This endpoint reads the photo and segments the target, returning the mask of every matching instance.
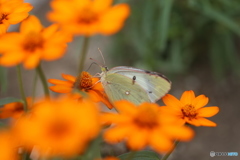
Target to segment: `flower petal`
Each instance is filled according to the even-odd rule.
[[[129,135],[127,143],[130,149],[131,148],[133,150],[138,150],[142,149],[146,146],[148,141],[147,142],[149,135],[148,137],[147,131],[143,130],[134,130],[134,132],[133,132]]]
[[[219,107],[215,106],[211,106],[213,107],[208,107],[200,108],[198,111],[198,115],[196,116],[201,117],[211,117],[215,115],[219,112]]]
[[[61,74],[63,78],[69,81],[74,83],[76,81],[76,77],[75,77],[71,75],[65,74]]]
[[[216,123],[209,120],[205,118],[198,118],[198,120],[201,126],[214,127],[218,126],[217,125]]]
[[[54,92],[61,93],[70,93],[72,90],[73,89],[64,85],[57,85],[55,86],[50,86],[49,89]]]
[[[194,132],[191,128],[183,126],[168,126],[170,127],[166,127],[166,133],[170,136],[176,139],[183,141],[187,141],[191,140],[194,136]]]
[[[48,82],[56,85],[64,85],[71,88],[73,84],[70,82],[62,80],[54,79],[48,79]]]
[[[34,53],[32,54],[27,57],[26,58],[24,61],[24,67],[27,69],[33,69],[34,68],[39,64],[40,60],[40,53],[38,52],[36,53]]]
[[[193,91],[191,90],[189,91],[185,91],[182,95],[180,101],[184,104],[191,104],[193,100],[195,97],[195,95]]]
[[[104,4],[102,0],[94,0],[92,6],[91,5],[92,10],[96,12],[100,12],[105,10],[109,8],[111,5],[113,0],[104,0]]]
[[[160,132],[153,132],[153,133],[150,137],[149,135],[150,142],[149,142],[150,144],[153,148],[154,149],[159,152],[161,153],[165,153],[169,151],[173,148],[173,144],[171,140]]]
[[[114,104],[115,108],[122,114],[132,115],[133,114],[136,112],[136,106],[132,103],[126,100],[122,100],[120,101],[116,101]]]
[[[198,109],[205,106],[205,104],[206,106],[209,100],[208,97],[207,97],[204,95],[200,95],[196,97],[192,102],[192,106],[194,106],[196,110],[197,109]]]
[[[131,129],[127,126],[123,126],[125,127],[115,127],[108,130],[104,133],[104,139],[109,142],[111,143],[115,143],[120,141],[126,138],[126,137],[129,133],[129,129]]]
[[[26,34],[28,34],[30,32],[35,32],[39,33],[43,28],[43,27],[39,19],[35,16],[32,15],[30,16],[21,23],[20,28],[20,32]]]
[[[19,53],[15,53],[11,52],[11,54],[6,54],[0,58],[0,64],[4,66],[12,66],[16,65],[20,63],[24,60],[25,56],[24,54]]]
[[[172,107],[182,108],[183,104],[176,98],[173,96],[169,94],[168,94],[166,95],[162,98],[162,99],[165,104],[166,105]]]

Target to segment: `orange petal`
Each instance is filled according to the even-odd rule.
[[[0,64],[4,66],[12,66],[16,65],[20,63],[24,60],[25,56],[24,54],[20,53],[9,53],[11,54],[6,54],[0,58]]]
[[[124,4],[121,4],[117,5],[108,10],[108,12],[101,17],[100,24],[99,28],[101,33],[107,35],[116,33],[118,31],[123,27],[125,19],[129,16],[130,13],[130,9],[128,5]]]
[[[54,86],[50,86],[49,89],[54,92],[61,93],[70,93],[72,90],[72,88],[65,86],[61,85],[58,85]]]
[[[27,69],[33,69],[34,68],[39,64],[40,60],[40,55],[38,51],[37,53],[33,53],[31,54],[27,57],[26,58],[24,61],[24,67]]]
[[[144,148],[147,144],[148,140],[148,136],[147,131],[143,130],[134,130],[134,132],[131,132],[131,133],[128,138],[127,143],[130,149],[131,148],[133,150],[139,150]]]
[[[217,125],[216,123],[209,120],[205,118],[198,118],[198,120],[201,126],[214,127],[218,126]]]
[[[30,16],[21,23],[20,28],[20,32],[26,34],[28,34],[30,32],[35,32],[39,33],[43,28],[43,27],[39,19],[35,16],[32,15]]]
[[[61,80],[55,79],[48,79],[48,82],[56,85],[64,85],[68,87],[72,87],[73,85],[74,84],[68,81]]]
[[[183,141],[187,141],[191,140],[194,136],[194,132],[191,128],[183,126],[168,126],[170,127],[166,127],[166,133],[174,139],[177,139]]]
[[[59,25],[57,24],[53,24],[48,27],[44,28],[44,30],[42,32],[43,38],[46,39],[51,38],[52,35],[59,29]]]
[[[33,8],[33,6],[29,3],[23,3],[16,8],[15,9],[13,12],[14,13],[28,12],[32,10]]]
[[[104,139],[107,141],[111,143],[115,143],[119,142],[124,139],[126,138],[126,137],[129,133],[129,127],[125,126],[126,127],[115,127],[108,130],[104,133]]]
[[[7,24],[5,23],[1,24],[0,25],[0,36],[6,33],[8,28],[10,24],[8,22]]]
[[[23,13],[25,12],[21,13],[15,13],[11,14],[8,16],[9,20],[9,23],[12,24],[16,24],[20,22],[26,18],[27,18],[29,14],[27,13]]]
[[[20,46],[21,43],[23,39],[23,36],[20,34],[16,32],[11,32],[13,33],[8,33],[1,36],[0,39],[0,52],[6,52],[11,51],[15,50],[13,51],[18,51],[19,53],[19,49],[20,50],[22,46]]]
[[[112,2],[112,0],[104,0],[104,4],[102,0],[94,0],[92,6],[91,5],[92,10],[96,12],[100,12],[105,10],[109,8],[111,6]]]
[[[198,115],[196,116],[201,117],[211,117],[215,115],[219,112],[219,107],[215,106],[211,106],[213,107],[208,107],[200,108],[198,111]]]
[[[160,132],[152,132],[154,133],[150,136],[149,137],[150,141],[149,139],[150,143],[149,141],[151,147],[155,150],[160,153],[165,153],[169,151],[173,148],[173,144],[171,140]]]
[[[126,100],[119,100],[121,101],[116,101],[114,104],[115,107],[120,113],[128,115],[132,115],[132,114],[136,113],[137,109],[135,105],[132,103]]]
[[[197,126],[201,126],[200,121],[199,123],[198,119],[193,119],[189,120],[188,118],[185,118],[186,122],[192,125]]]
[[[192,102],[192,106],[194,106],[196,110],[197,109],[198,109],[205,106],[205,104],[206,106],[209,100],[208,97],[207,97],[204,95],[200,95],[196,97]]]
[[[75,77],[71,75],[65,74],[61,74],[63,78],[69,81],[74,83],[76,81],[76,77]]]
[[[165,104],[166,105],[172,107],[182,108],[183,104],[176,98],[173,96],[169,94],[168,94],[166,95],[162,98],[162,99]]]
[[[195,95],[193,91],[191,90],[189,91],[185,91],[182,95],[180,101],[184,104],[191,104],[193,99],[195,98]]]

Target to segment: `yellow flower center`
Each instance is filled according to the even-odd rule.
[[[141,128],[151,129],[157,126],[158,126],[157,115],[157,113],[149,108],[147,108],[148,106],[140,108],[139,107],[139,111],[138,113],[133,120],[134,124]]]
[[[195,108],[195,107],[189,104],[185,105],[181,110],[183,115],[183,118],[186,117],[190,119],[190,120],[196,118],[197,114],[197,112]]]
[[[37,33],[33,33],[33,34],[27,36],[27,37],[23,45],[23,49],[26,51],[31,52],[37,51],[35,50],[39,49],[43,48],[44,41],[42,37],[38,34]]]
[[[0,24],[4,24],[3,23],[4,20],[8,20],[7,16],[9,15],[7,14],[1,14],[0,17]]]
[[[81,13],[78,18],[78,23],[80,23],[87,24],[87,25],[97,21],[98,19],[98,15],[92,11],[88,8],[85,8]]]

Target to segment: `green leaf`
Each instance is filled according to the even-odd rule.
[[[159,41],[159,50],[162,51],[165,49],[168,36],[169,24],[171,11],[172,5],[174,0],[164,0],[166,1],[161,1],[162,7],[162,11],[160,17],[159,23],[158,25],[158,29],[159,29],[157,34],[158,34],[159,37],[157,41]]]
[[[131,160],[160,160],[160,158],[158,154],[152,151],[143,150],[145,151],[132,152],[126,153],[119,156],[117,157],[120,158],[122,160],[127,160],[131,158]]]
[[[23,103],[24,102],[20,99],[11,97],[7,97],[7,98],[0,99],[0,106],[3,105],[14,102],[19,102]]]
[[[7,76],[7,72],[6,68],[0,66],[0,88],[1,88],[0,92],[2,93],[6,92],[8,84]]]
[[[206,16],[210,18],[223,25],[232,31],[239,35],[240,35],[240,26],[234,21],[229,17],[221,12],[217,10],[212,7],[209,6],[211,5],[204,5],[204,9],[203,11]]]

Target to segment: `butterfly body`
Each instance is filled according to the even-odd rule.
[[[170,89],[171,87],[171,82],[163,75],[159,73],[155,72],[148,71],[131,67],[123,66],[119,66],[113,68],[109,70],[106,68],[102,67],[101,79],[100,80],[109,99],[112,103],[115,101],[122,100],[124,99],[132,102],[135,104],[140,104],[143,102],[155,102],[165,95]]]

